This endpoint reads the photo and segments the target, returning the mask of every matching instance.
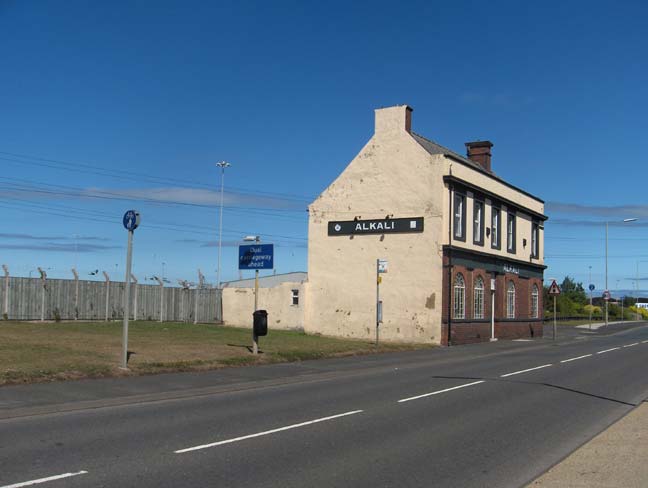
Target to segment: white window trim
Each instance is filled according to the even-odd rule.
[[[482,278],[478,277],[475,283],[474,292],[474,303],[473,318],[478,319],[484,319],[484,282]]]
[[[508,319],[515,319],[515,308],[516,290],[513,281],[509,281],[507,288],[506,315]]]

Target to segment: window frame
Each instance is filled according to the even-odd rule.
[[[499,205],[495,204],[491,204],[491,248],[494,249],[501,250],[501,209]],[[495,224],[495,216],[497,221]]]
[[[454,278],[453,289],[453,319],[457,319],[461,320],[466,318],[465,300],[466,292],[465,279],[461,273],[456,273]]]
[[[515,210],[507,210],[507,228],[506,232],[507,238],[507,252],[514,254],[516,253],[516,215]],[[511,227],[511,231],[509,231],[509,227]]]
[[[292,289],[291,292],[291,305],[294,306],[299,306],[299,289]]]
[[[538,221],[532,221],[531,240],[531,257],[537,259],[539,258],[539,235],[540,227]]]
[[[467,195],[455,189],[453,197],[453,212],[452,216],[453,222],[453,239],[464,242],[466,241],[466,207]],[[460,212],[458,212],[458,205],[461,204]],[[460,224],[458,227],[458,219],[460,219]],[[460,234],[456,233],[459,229]]]
[[[507,284],[506,295],[506,319],[515,319],[516,305],[515,300],[516,302],[516,288],[514,283],[511,279]]]
[[[473,243],[482,246],[484,245],[484,224],[485,204],[484,200],[480,199],[475,196],[473,199]],[[476,218],[478,207],[480,211],[479,223]],[[479,232],[479,239],[476,238],[476,233],[477,229]]]
[[[479,275],[475,281],[473,289],[473,319],[484,319],[484,294],[485,286],[484,279]]]
[[[538,285],[534,283],[532,287],[531,298],[531,306],[530,310],[531,314],[531,318],[535,318],[535,319],[539,318],[539,290]]]

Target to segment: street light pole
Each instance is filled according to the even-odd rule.
[[[592,325],[592,311],[593,313],[592,306],[592,294],[593,292],[591,288],[592,279],[591,276],[591,270],[592,266],[590,264],[589,269],[589,285],[590,298],[589,302],[590,307],[589,312],[589,328],[591,331]]]
[[[219,222],[219,231],[218,254],[217,284],[217,288],[221,288],[221,280],[220,282],[221,271],[222,233],[222,223],[224,191],[224,180],[225,168],[229,167],[232,165],[224,160],[220,162],[215,165],[221,169],[221,186],[220,199]]]
[[[605,223],[606,227],[605,236],[605,292],[608,292],[608,231],[609,223],[607,220]],[[605,299],[605,326],[607,329],[608,323],[608,304],[609,300]],[[636,218],[627,218],[622,220],[623,223],[633,222],[639,220]]]

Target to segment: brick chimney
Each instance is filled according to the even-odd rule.
[[[398,105],[375,110],[375,134],[403,131],[410,133],[411,131],[411,116],[413,109],[406,105]]]
[[[464,143],[467,149],[467,157],[471,160],[481,165],[486,171],[491,172],[491,148],[494,145],[489,141],[476,141]]]

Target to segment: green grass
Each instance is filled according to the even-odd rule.
[[[0,384],[35,382],[181,371],[195,371],[227,367],[295,361],[350,355],[368,354],[377,352],[407,350],[433,347],[426,345],[383,343],[377,351],[374,344],[365,340],[340,339],[306,334],[294,331],[271,331],[268,336],[259,338],[261,354],[254,356],[248,351],[252,341],[250,329],[233,328],[207,324],[166,323],[139,321],[129,323],[129,351],[133,351],[127,372],[120,369],[122,322],[72,322],[50,323],[0,321]]]

